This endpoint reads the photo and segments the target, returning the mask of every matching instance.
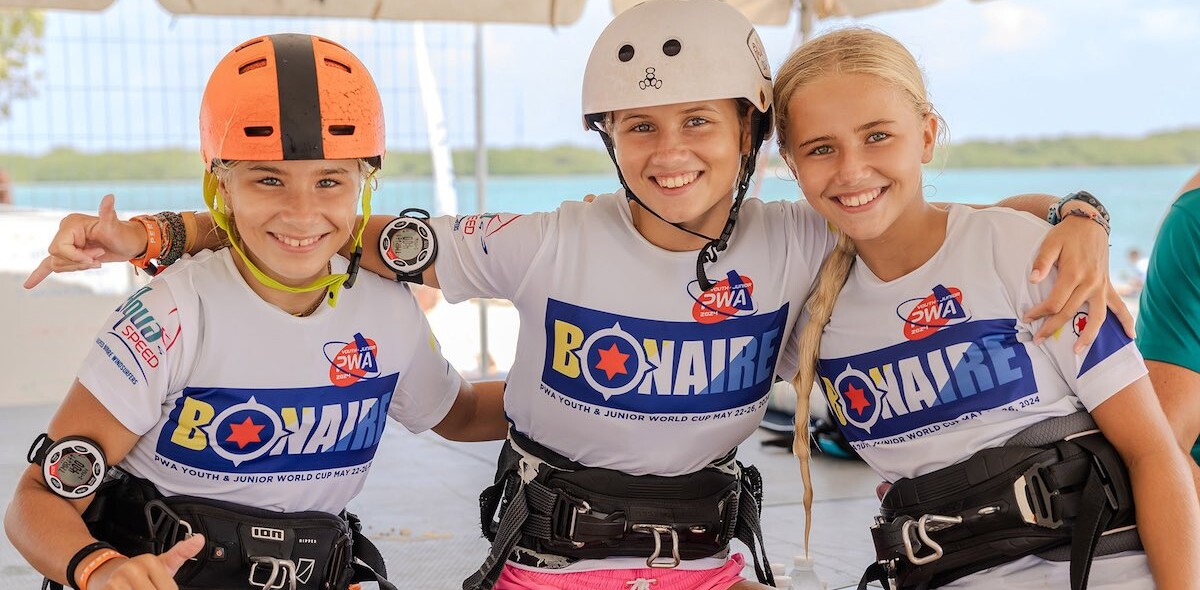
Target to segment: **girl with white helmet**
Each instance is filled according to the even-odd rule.
[[[360,276],[348,295],[359,261],[336,255],[343,242],[359,243],[364,223],[355,222],[359,204],[369,214],[371,186],[385,152],[382,103],[370,74],[354,55],[333,41],[301,33],[256,37],[231,50],[216,67],[206,87],[200,117],[206,201],[234,248],[199,254],[134,292],[106,321],[57,414],[29,451],[30,466],[21,477],[4,522],[10,541],[53,586],[86,590],[264,588],[347,590],[354,582],[369,580],[390,589],[379,552],[358,532],[356,518],[343,511],[364,483],[389,416],[415,432],[430,429],[455,440],[499,439],[505,432],[499,383],[476,393],[445,360],[411,294],[374,275]],[[183,253],[182,228],[163,234],[158,226],[182,224],[178,216],[134,221],[155,231],[152,258]],[[372,313],[378,307],[392,311],[385,319]]]
[[[894,578],[901,589],[951,588],[1194,589],[1200,576],[1200,507],[1190,481],[1187,461],[1176,444],[1133,341],[1111,320],[1098,319],[1096,306],[1073,309],[1073,322],[1048,339],[1034,336],[1042,326],[1024,316],[1025,308],[1046,295],[1057,277],[1035,286],[1026,281],[1048,227],[1038,220],[1006,209],[934,208],[922,196],[921,166],[930,161],[944,122],[930,103],[917,61],[899,42],[877,31],[850,29],[831,32],[800,46],[781,67],[776,85],[780,150],[808,200],[841,235],[806,306],[811,321],[803,328],[798,392],[819,383],[843,432],[866,462],[892,483],[873,531],[878,560],[867,577]],[[1107,232],[1107,216],[1089,194],[1069,195],[1052,213],[1075,217]],[[1093,343],[1080,343],[1081,329],[1094,323],[1101,333]],[[797,455],[807,462],[807,437],[798,436]],[[799,396],[800,413],[807,408],[808,394]]]
[[[435,253],[420,225],[408,219],[371,222],[365,241],[387,247],[364,252],[364,266],[387,276],[439,286],[450,302],[486,296],[513,300],[521,319],[517,356],[507,380],[505,409],[512,426],[495,485],[482,498],[485,533],[496,539],[491,557],[465,587],[536,588],[752,588],[740,575],[743,559],[729,551],[728,541],[739,536],[755,551],[759,494],[755,471],[737,464],[731,451],[757,428],[774,376],[792,377],[794,337],[799,308],[835,238],[823,219],[805,204],[744,199],[759,148],[772,127],[770,70],[757,34],[741,13],[717,0],[650,0],[618,16],[604,31],[592,51],[584,81],[584,124],[599,131],[617,166],[623,190],[588,203],[568,202],[554,212],[525,215],[491,214],[432,219]],[[136,255],[146,244],[141,228],[81,216],[66,220],[43,272]],[[1105,236],[1075,219],[1061,228],[1075,268],[1102,269],[1108,262],[1090,259]],[[1045,211],[1047,198],[1022,201]],[[1067,289],[1049,307],[1057,308],[1073,291]]]

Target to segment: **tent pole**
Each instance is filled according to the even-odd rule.
[[[474,66],[475,106],[475,152],[476,212],[481,214],[487,211],[486,204],[488,156],[484,130],[485,121],[484,113],[484,29],[482,24],[475,24]],[[491,374],[490,357],[488,342],[488,303],[486,299],[478,299],[480,335],[480,366],[479,374],[481,379],[487,379]]]

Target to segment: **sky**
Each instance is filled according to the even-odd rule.
[[[818,21],[817,32],[847,25],[867,25],[894,35],[914,53],[927,73],[932,101],[948,122],[952,141],[1095,135],[1134,137],[1157,131],[1200,126],[1200,7],[1192,0],[944,0],[930,7],[864,17]],[[300,30],[325,35],[347,45],[367,63],[385,94],[390,149],[418,149],[429,144],[412,61],[412,25],[349,19],[321,20],[172,16],[151,0],[119,0],[103,13],[48,12],[45,51],[35,62],[39,69],[38,96],[14,103],[12,118],[0,122],[0,152],[40,153],[60,145],[85,150],[126,149],[196,145],[195,121],[205,77],[222,54],[235,44],[256,34]],[[568,144],[599,147],[595,136],[584,131],[579,116],[582,74],[591,45],[612,15],[607,0],[590,0],[579,23],[555,29],[530,25],[489,25],[485,27],[485,134],[488,144],[500,147]],[[429,23],[425,28],[452,146],[469,146],[474,139],[473,26]],[[794,19],[787,27],[759,27],[773,67],[780,65],[794,41]]]

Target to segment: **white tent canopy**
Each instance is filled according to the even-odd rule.
[[[532,23],[556,26],[573,24],[582,14],[586,0],[340,0],[334,1],[312,0],[261,0],[250,2],[243,0],[157,0],[162,7],[174,14],[269,16],[346,17],[393,20],[513,23]]]
[[[0,0],[0,8],[56,9],[63,10],[76,10],[99,11],[107,9],[115,0]]]

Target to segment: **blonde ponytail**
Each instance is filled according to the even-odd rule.
[[[805,304],[810,316],[808,323],[801,330],[798,360],[798,373],[793,382],[797,398],[793,452],[799,460],[804,488],[803,500],[805,513],[804,547],[807,556],[811,531],[813,494],[810,470],[810,443],[808,429],[809,401],[816,377],[816,368],[823,332],[831,317],[835,303],[847,279],[855,257],[855,249],[853,243],[846,234],[838,232],[837,245],[822,264],[816,283]]]

